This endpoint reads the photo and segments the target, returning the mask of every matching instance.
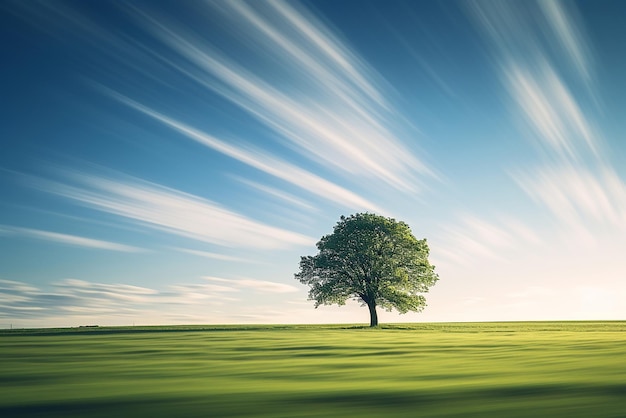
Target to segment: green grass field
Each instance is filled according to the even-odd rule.
[[[535,322],[511,323],[397,324],[374,329],[352,326],[213,326],[14,330],[0,331],[0,416],[90,416],[313,417],[535,417],[626,417],[626,322]]]

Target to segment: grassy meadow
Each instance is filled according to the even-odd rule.
[[[211,326],[0,330],[0,416],[78,416],[101,417],[119,416],[278,417],[569,417],[626,417],[626,322],[513,322],[509,323],[449,323],[384,325],[376,330],[358,326]]]

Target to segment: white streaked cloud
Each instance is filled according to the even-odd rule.
[[[209,200],[177,190],[131,177],[127,177],[117,180],[73,171],[70,175],[70,182],[57,182],[40,179],[34,181],[34,185],[48,192],[67,198],[87,207],[136,221],[140,225],[196,240],[231,247],[270,249],[285,248],[297,245],[309,245],[316,240],[298,233],[265,224],[229,210]]]
[[[585,114],[591,110],[582,108],[574,89],[581,82],[588,88],[576,93],[586,95],[590,93],[590,60],[582,31],[575,29],[565,8],[558,1],[544,2],[520,2],[474,1],[470,3],[472,13],[494,48],[494,57],[505,87],[551,156],[563,160],[580,160],[589,153],[598,157],[602,141]],[[565,47],[571,60],[578,69],[575,73],[580,82],[568,84],[565,75],[571,67],[570,63],[564,64],[562,58],[554,53]],[[537,31],[538,26],[548,26],[552,31]]]
[[[15,321],[26,320],[39,321],[62,317],[64,321],[85,320],[94,323],[111,320],[115,318],[126,318],[126,322],[165,315],[194,315],[194,322],[206,322],[218,314],[221,306],[240,301],[239,297],[250,297],[251,293],[284,294],[298,291],[295,287],[285,284],[269,281],[250,279],[226,279],[211,277],[206,277],[204,281],[197,283],[182,283],[168,286],[162,290],[120,283],[100,283],[74,279],[65,279],[53,283],[47,288],[20,282],[0,279],[0,317]]]
[[[366,65],[356,57],[336,36],[315,17],[304,9],[296,9],[293,2],[272,0],[267,3],[285,18],[292,28],[303,34],[308,41],[316,47],[345,74],[345,78],[356,84],[368,95],[380,105],[384,107],[387,105],[380,92],[372,84],[363,73]],[[286,43],[290,39],[283,34],[276,37]],[[301,47],[299,51],[302,57],[306,57],[308,50]],[[307,66],[311,64],[311,58],[303,60],[303,64]],[[317,71],[327,74],[330,70],[322,68]],[[299,55],[292,50],[290,55]],[[322,80],[327,79],[323,76]]]
[[[298,291],[298,288],[287,284],[268,281],[245,278],[239,279],[228,279],[216,277],[207,276],[203,277],[207,280],[215,282],[222,283],[242,289],[255,291],[263,293],[289,293]]]
[[[534,199],[548,208],[554,216],[564,222],[570,227],[577,227],[586,223],[606,226],[620,230],[626,230],[626,183],[611,168],[605,168],[598,172],[594,172],[587,168],[568,165],[554,167],[548,167],[536,170],[531,173],[523,173],[516,176],[517,183]]]
[[[288,193],[263,184],[238,177],[234,177],[239,181],[244,184],[253,188],[265,194],[265,195],[275,197],[291,205],[311,211],[317,210],[312,204],[294,196]]]
[[[113,300],[118,300],[124,302],[145,302],[149,295],[154,295],[158,292],[148,288],[124,284],[112,284],[94,283],[76,279],[66,279],[59,282],[54,286],[63,294],[79,296],[83,295],[92,299]]]
[[[471,2],[472,12],[494,47],[494,54],[504,86],[512,98],[517,110],[525,120],[542,146],[541,163],[524,168],[511,169],[510,174],[520,187],[533,199],[549,211],[561,226],[565,226],[569,234],[576,239],[591,244],[608,228],[622,232],[626,226],[626,183],[610,162],[608,145],[596,127],[595,117],[599,112],[592,74],[593,62],[589,45],[580,24],[573,18],[577,15],[574,3],[554,1],[524,2],[487,2]],[[538,25],[548,28],[542,31],[531,30]]]
[[[385,82],[314,16],[295,4],[275,1],[269,2],[206,4],[208,14],[223,13],[223,18],[230,23],[223,36],[248,47],[255,56],[268,60],[274,72],[249,71],[247,65],[217,49],[206,39],[186,29],[184,25],[153,16],[148,12],[134,12],[137,22],[162,42],[178,59],[163,58],[186,76],[235,103],[276,132],[292,149],[346,176],[377,180],[400,190],[414,192],[421,189],[419,177],[435,175],[406,143],[414,140],[415,132],[408,132],[400,113],[390,105],[377,85]],[[182,126],[165,115],[151,114],[174,128]],[[198,140],[197,134],[186,131]]]
[[[205,251],[185,248],[173,248],[174,250],[185,253],[202,257],[217,260],[227,261],[242,262],[246,263],[250,262],[254,262],[252,260],[240,257],[231,256],[223,254]]]
[[[38,289],[32,285],[25,283],[10,280],[0,279],[0,293],[6,296],[8,294],[14,294],[34,292]]]
[[[91,248],[124,252],[142,252],[146,250],[140,248],[122,244],[106,241],[66,234],[36,229],[4,225],[0,225],[0,235],[8,235],[21,236],[71,245],[81,247]]]
[[[555,72],[545,61],[544,62],[538,66],[542,69],[532,73],[516,64],[512,65],[506,72],[509,92],[517,103],[531,126],[548,147],[553,154],[562,160],[579,160],[586,154],[598,155],[599,141],[598,137],[594,132],[574,97]]]
[[[542,9],[551,27],[583,79],[588,82],[591,78],[589,51],[584,36],[574,23],[571,22],[571,17],[562,6],[562,3],[558,1],[539,1],[538,4]]]
[[[283,59],[287,56],[293,59],[291,64],[307,68],[310,75],[318,81],[339,89],[340,97],[353,108],[358,109],[357,103],[348,94],[345,84],[348,80],[359,88],[351,93],[362,93],[383,108],[390,106],[378,90],[363,74],[365,70],[359,60],[343,46],[330,31],[324,31],[324,26],[314,17],[302,9],[298,10],[284,2],[270,1],[264,9],[265,17],[256,4],[257,9],[243,2],[233,2],[226,4],[231,12],[229,17],[245,21],[249,24],[242,35],[249,37],[255,34],[262,34],[255,37],[255,43],[261,44],[264,50],[271,51]],[[301,36],[285,36],[285,32],[292,32]],[[325,60],[316,60],[321,55]],[[278,14],[283,19],[277,20]],[[359,70],[355,65],[361,65]]]
[[[437,239],[432,251],[433,257],[454,264],[482,263],[497,260],[502,260],[506,254],[515,249],[519,249],[526,245],[534,247],[541,246],[541,239],[533,230],[518,219],[508,216],[496,216],[488,220],[469,215],[462,215],[455,226],[449,226],[445,228],[441,238]]]
[[[201,284],[189,284],[173,285],[168,288],[168,291],[161,294],[160,302],[169,304],[194,303],[194,302],[201,303],[205,301],[211,302],[215,305],[220,305],[225,302],[235,302],[240,300],[238,298],[226,295],[239,292],[239,289],[235,287],[216,284],[199,283]]]
[[[381,208],[351,191],[279,158],[257,149],[238,147],[227,143],[209,134],[194,128],[161,114],[151,109],[116,93],[110,92],[111,95],[122,102],[163,123],[187,137],[221,153],[284,181],[295,185],[319,197],[350,208],[359,208],[380,213],[384,212]]]
[[[576,20],[575,2],[551,1],[542,1],[504,2],[497,0],[470,0],[467,4],[471,13],[496,49],[496,60],[501,62],[511,60],[524,62],[529,66],[533,66],[537,57],[553,55],[559,62],[565,58],[568,73],[573,67],[575,75],[588,87],[591,83],[593,62],[589,45],[580,22]]]
[[[141,7],[127,3],[111,6],[136,25],[145,41],[138,42],[126,31],[112,31],[104,22],[68,5],[53,8],[21,7],[21,13],[33,17],[44,28],[65,28],[79,41],[87,43],[106,59],[106,63],[157,83],[167,91],[180,91],[178,84],[167,82],[174,69],[177,78],[198,88],[194,96],[215,99],[215,93],[240,107],[272,131],[272,139],[283,151],[296,152],[315,166],[342,176],[342,182],[361,189],[389,187],[408,193],[420,192],[425,179],[431,180],[437,176],[419,154],[416,138],[420,135],[393,101],[394,90],[338,33],[300,3],[280,1],[256,2],[198,2],[184,7],[198,18],[198,26],[159,12],[158,7]],[[316,195],[356,210],[383,212],[380,208],[351,191],[352,187],[342,187],[271,154],[263,144],[255,143],[257,150],[247,146],[232,146],[224,141],[209,140],[210,133],[195,129],[194,116],[184,121],[150,104],[153,108],[141,107],[138,103],[169,102],[168,98],[155,98],[153,88],[149,100],[134,95],[142,88],[135,84],[130,86],[123,80],[115,85],[104,83],[125,93],[129,98],[128,104],[189,137],[244,163],[303,188]],[[245,137],[248,133],[228,132],[229,136]],[[277,170],[269,168],[276,162],[280,163]],[[255,138],[244,138],[252,144]]]
[[[195,310],[200,306],[219,306],[224,303],[239,300],[228,295],[240,291],[241,286],[228,286],[220,284],[202,283],[181,284],[169,286],[164,290],[160,290],[121,283],[98,283],[75,279],[66,279],[53,283],[48,290],[32,285],[20,282],[0,279],[0,317],[13,320],[34,319],[41,320],[58,317],[70,318],[75,317],[85,318],[93,322],[105,318],[123,317],[140,318],[155,312],[164,311],[174,314],[177,307],[184,307],[188,310],[193,305]]]

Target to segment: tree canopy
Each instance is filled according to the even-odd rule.
[[[429,248],[425,239],[417,240],[406,223],[370,213],[359,213],[348,217],[342,216],[331,234],[322,237],[316,245],[319,252],[316,256],[301,256],[300,269],[295,278],[310,287],[309,300],[315,300],[315,307],[332,304],[344,305],[348,299],[355,299],[368,306],[370,313],[370,326],[378,326],[377,305],[389,310],[394,308],[402,314],[410,311],[421,312],[426,305],[424,294],[439,279],[428,259]]]

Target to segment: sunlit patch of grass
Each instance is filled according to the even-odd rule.
[[[0,333],[0,416],[198,416],[312,417],[316,416],[525,417],[555,416],[570,417],[626,417],[626,322],[513,322],[509,323],[393,324],[371,329],[356,325],[135,327],[43,330],[8,330]]]

